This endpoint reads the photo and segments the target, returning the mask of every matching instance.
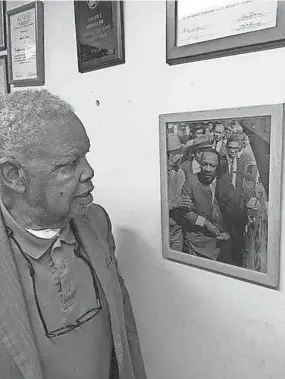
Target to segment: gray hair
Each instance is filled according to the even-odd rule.
[[[53,95],[46,90],[25,90],[12,92],[11,94],[5,95],[0,98],[0,157],[8,156],[17,158],[22,155],[23,151],[31,142],[42,144],[45,134],[46,136],[48,132],[48,124],[56,122],[60,123],[70,118],[73,113],[73,109],[69,104],[62,100],[57,96]]]

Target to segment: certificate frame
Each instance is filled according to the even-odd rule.
[[[268,49],[276,48],[285,46],[285,1],[278,1],[277,10],[277,18],[276,27],[267,29],[254,31],[242,34],[229,36],[212,40],[181,46],[177,46],[177,14],[178,0],[174,1],[166,1],[166,62],[170,65],[178,64],[202,60],[217,58],[225,56],[245,53]]]
[[[1,1],[0,4],[0,51],[6,50],[6,10],[6,1]]]
[[[275,289],[279,288],[280,260],[281,218],[282,213],[281,206],[282,197],[284,132],[284,104],[274,104],[239,108],[217,109],[193,112],[163,114],[159,116],[161,193],[162,253],[163,257],[173,261],[252,283]],[[226,260],[212,259],[189,253],[189,250],[185,249],[185,232],[189,228],[183,219],[174,219],[182,226],[184,242],[181,249],[174,248],[170,238],[171,232],[171,205],[169,183],[169,159],[168,150],[170,150],[169,134],[177,133],[177,129],[182,125],[187,125],[200,123],[213,124],[231,120],[266,118],[270,117],[270,126],[267,125],[264,129],[268,136],[270,153],[267,157],[268,168],[267,177],[268,186],[266,190],[268,195],[268,206],[267,221],[268,228],[267,241],[265,257],[265,269],[260,269],[246,264],[239,266]],[[252,132],[257,134],[257,130],[253,125]],[[174,235],[178,232],[174,228]],[[247,252],[244,258],[248,258]]]
[[[8,67],[9,83],[17,87],[28,86],[39,86],[45,83],[44,51],[44,4],[40,1],[35,1],[7,11],[8,47],[7,45],[8,57]],[[35,49],[35,57],[33,65],[33,78],[27,73],[24,72],[16,78],[14,73],[16,70],[16,63],[13,59],[13,49],[20,49],[25,50],[25,47],[23,43],[18,41],[18,45],[16,48],[16,42],[11,39],[13,34],[11,22],[12,17],[24,15],[23,13],[34,9],[35,10],[34,14],[35,16],[32,22],[34,22],[34,35],[30,36],[34,39]]]
[[[0,94],[6,94],[10,93],[10,87],[8,79],[7,59],[7,57],[6,55],[2,55],[1,57],[0,55],[0,82],[2,85],[0,89]]]
[[[78,69],[79,73],[83,73],[108,67],[125,63],[124,29],[124,18],[123,1],[88,1],[74,1],[75,24],[77,47]],[[102,3],[104,7],[109,7],[109,14],[111,14],[111,21],[107,20],[107,21],[102,18],[98,21],[102,23],[104,27],[111,27],[112,36],[106,37],[102,37],[104,42],[108,45],[108,41],[113,46],[114,52],[109,55],[102,52],[108,49],[102,49],[98,52],[93,51],[93,46],[86,43],[84,44],[81,42],[84,38],[83,33],[80,28],[82,22],[88,23],[88,20],[83,20],[83,13],[89,11],[91,17],[95,19],[94,23],[98,22],[97,15],[100,10],[100,6]],[[95,38],[98,37],[99,33]]]

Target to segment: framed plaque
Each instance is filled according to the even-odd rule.
[[[74,1],[77,47],[78,65],[78,70],[82,73],[107,67],[124,63],[125,62],[124,43],[123,10],[123,1],[85,1]]]
[[[5,16],[6,2],[4,1],[0,1],[0,50],[5,50],[6,48],[6,21]]]
[[[162,219],[162,242],[163,256],[168,259],[253,283],[277,289],[279,285],[280,262],[281,213],[283,170],[284,104],[274,104],[239,108],[217,109],[160,115],[160,152]]]
[[[9,83],[13,84],[16,86],[32,86],[43,85],[45,80],[44,71],[44,20],[43,3],[38,1],[26,4],[11,10],[7,11],[8,31],[8,65]]]
[[[269,1],[247,0],[238,1],[234,0],[221,1],[219,0],[210,3],[200,2],[189,2],[182,0],[175,1],[167,1],[167,31],[167,37],[166,60],[170,65],[231,55],[285,46],[285,2],[273,0]]]
[[[0,95],[6,94],[10,92],[10,86],[8,81],[7,62],[7,57],[5,56],[0,56]]]

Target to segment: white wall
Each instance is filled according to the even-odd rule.
[[[73,2],[45,2],[45,41],[46,87],[54,93],[59,94],[74,105],[85,124],[91,139],[92,149],[89,158],[95,169],[95,199],[106,207],[112,219],[118,247],[119,264],[130,293],[137,322],[148,379],[285,379],[285,317],[284,278],[285,260],[281,257],[281,292],[275,291],[190,267],[173,263],[162,258],[160,220],[160,191],[158,115],[162,113],[277,103],[285,102],[285,48],[192,63],[170,67],[165,62],[165,1],[125,1],[126,64],[84,74],[78,74],[77,64]],[[100,100],[100,106],[96,106],[96,99]]]

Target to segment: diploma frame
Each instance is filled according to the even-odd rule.
[[[7,59],[6,55],[2,55],[1,57],[0,55],[0,74],[3,85],[4,86],[0,89],[0,93],[2,94],[5,94],[10,93],[10,86],[8,80],[7,60]]]
[[[79,29],[78,22],[80,15],[80,8],[85,1],[79,1],[74,1],[75,22],[77,46],[78,68],[79,72],[83,73],[104,68],[125,63],[124,31],[124,22],[123,1],[110,1],[112,9],[112,18],[114,29],[113,41],[115,48],[115,53],[111,56],[107,56],[98,58],[94,58],[89,60],[83,61],[81,57],[82,51],[82,46],[79,41]]]
[[[277,22],[276,27],[227,37],[197,43],[183,46],[177,46],[177,11],[178,1],[166,1],[166,62],[170,65],[178,64],[221,57],[225,56],[251,52],[261,50],[281,47],[285,46],[285,1],[278,1],[277,18]]]
[[[35,1],[7,11],[7,18],[8,40],[8,67],[9,83],[17,87],[28,86],[39,86],[45,84],[44,54],[44,8],[43,3],[39,1]],[[13,79],[13,73],[14,63],[12,59],[12,55],[11,52],[13,48],[11,38],[11,16],[24,12],[34,8],[35,10],[35,30],[36,52],[36,70],[37,74],[35,78]]]
[[[0,1],[0,51],[5,50],[6,48],[6,18],[5,14],[6,10],[6,1]]]
[[[181,113],[163,114],[159,116],[160,156],[161,196],[162,248],[163,257],[173,261],[203,269],[274,289],[278,289],[279,285],[281,222],[281,197],[283,176],[284,116],[284,104],[275,104],[238,108],[233,108]],[[215,121],[245,118],[249,118],[270,117],[270,132],[269,143],[270,148],[268,182],[268,189],[269,193],[268,202],[268,233],[266,254],[267,260],[265,272],[261,272],[231,264],[194,255],[181,251],[174,250],[170,248],[170,212],[168,196],[168,164],[167,149],[168,133],[173,133],[172,129],[169,131],[169,126],[188,123],[207,122],[215,123]]]

